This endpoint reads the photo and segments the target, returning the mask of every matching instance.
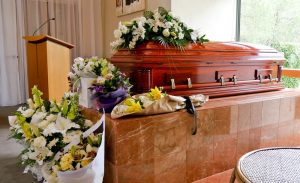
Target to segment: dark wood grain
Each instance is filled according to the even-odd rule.
[[[258,45],[235,42],[210,42],[202,45],[198,44],[190,44],[186,46],[184,50],[179,50],[173,47],[166,47],[154,42],[149,42],[139,46],[134,50],[121,49],[114,54],[110,60],[131,78],[134,86],[133,91],[135,93],[147,92],[151,88],[156,87],[162,87],[167,93],[175,95],[190,95],[199,93],[203,93],[212,97],[219,97],[249,93],[279,90],[283,88],[281,81],[281,67],[284,62],[284,58],[283,54],[270,47]],[[171,79],[175,80],[175,89],[171,87]],[[188,77],[192,83],[192,87],[188,87]],[[224,78],[224,83],[221,87],[221,77]],[[233,77],[237,77],[237,82],[234,83]]]

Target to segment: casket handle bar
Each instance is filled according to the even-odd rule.
[[[221,86],[224,86],[225,84],[225,80],[223,75],[222,75],[219,80],[221,84]]]
[[[190,97],[186,96],[182,97],[186,99],[185,104],[186,102],[186,107],[185,107],[187,110],[187,112],[193,115],[193,126],[191,131],[193,132],[190,134],[195,135],[197,132],[197,127],[198,129],[197,120],[197,113],[193,104],[191,100],[190,101]]]
[[[187,78],[188,86],[188,88],[192,88],[192,85],[191,78]]]
[[[176,89],[175,80],[176,79],[171,79],[171,89],[174,89],[172,90]]]
[[[234,74],[232,79],[235,86],[237,83],[237,76],[235,75]]]
[[[258,78],[260,81],[260,83],[262,83],[263,77],[260,73],[258,77]]]

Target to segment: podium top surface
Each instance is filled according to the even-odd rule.
[[[39,35],[37,36],[24,36],[23,38],[27,41],[31,43],[35,43],[35,44],[43,42],[48,40],[66,47],[70,49],[71,49],[75,46],[71,44],[58,39],[50,36],[48,35]]]

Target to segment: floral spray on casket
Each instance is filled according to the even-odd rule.
[[[80,92],[79,103],[85,107],[93,107],[97,109],[104,108],[106,112],[111,112],[114,106],[119,103],[127,97],[129,93],[131,86],[129,79],[112,64],[105,59],[100,59],[96,57],[88,58],[84,59],[79,57],[74,60],[74,63],[72,68],[74,72],[69,73],[69,78],[74,88],[79,88],[79,80],[81,87]],[[90,103],[93,102],[93,105]]]
[[[28,98],[27,102],[27,106],[20,107],[15,114],[15,116],[9,116],[10,129],[11,133],[10,137],[24,145],[24,149],[20,155],[21,164],[25,166],[25,173],[32,172],[39,182],[43,180],[48,183],[54,183],[58,182],[62,183],[73,182],[71,183],[81,182],[85,178],[85,183],[100,183],[104,174],[104,116],[95,124],[83,116],[78,101],[78,95],[75,93],[66,93],[60,102],[43,100],[41,90],[40,92],[35,85],[32,89],[33,100]],[[92,169],[97,167],[97,173]]]

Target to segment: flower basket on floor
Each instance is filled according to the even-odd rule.
[[[78,83],[79,79],[81,84],[80,91],[80,104],[86,107],[92,107],[97,109],[104,108],[106,112],[111,112],[114,106],[122,101],[126,97],[127,97],[131,87],[131,85],[128,78],[122,73],[112,64],[105,59],[99,59],[95,57],[85,59],[79,58],[74,60],[73,69],[74,73],[70,73],[69,77],[74,89],[75,88],[79,88]],[[90,78],[86,78],[86,76],[90,76]],[[91,91],[86,91],[89,89]]]
[[[33,100],[28,98],[27,106],[23,106],[18,109],[14,116],[9,117],[10,129],[11,133],[10,137],[24,145],[24,149],[20,155],[21,162],[25,167],[24,173],[32,172],[39,181],[43,178],[49,183],[57,182],[60,176],[58,173],[69,171],[81,170],[81,174],[85,170],[96,165],[100,171],[95,173],[93,176],[101,177],[91,183],[99,183],[103,174],[104,158],[104,129],[104,114],[99,122],[94,125],[91,121],[87,119],[82,115],[80,107],[78,103],[78,95],[75,93],[66,93],[60,102],[43,100],[41,97],[43,93],[35,86],[32,89]],[[42,167],[51,164],[50,173],[44,175]],[[58,182],[63,183],[63,181]]]

